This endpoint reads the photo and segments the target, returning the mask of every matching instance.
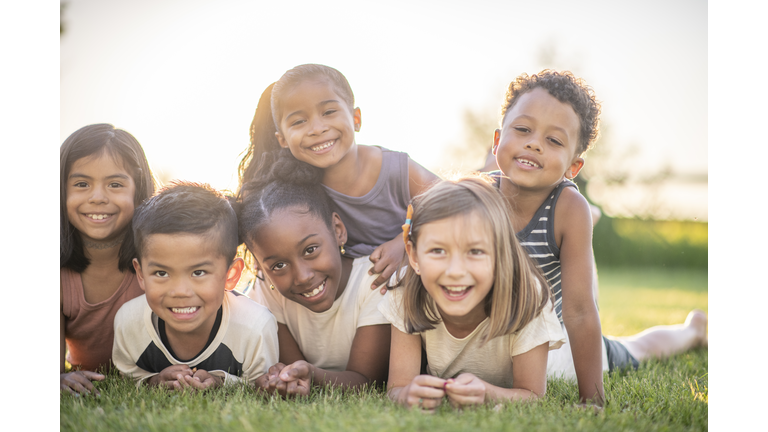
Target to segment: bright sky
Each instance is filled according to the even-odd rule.
[[[592,85],[603,104],[603,121],[611,126],[612,147],[637,146],[636,173],[651,173],[666,165],[681,173],[707,174],[707,8],[702,1],[594,1],[502,2],[390,1],[373,8],[365,2],[141,0],[68,0],[64,15],[66,32],[61,40],[61,105],[60,142],[86,124],[106,122],[133,133],[142,144],[158,177],[210,182],[215,188],[236,188],[236,166],[248,142],[248,130],[259,96],[265,87],[295,65],[318,62],[337,68],[348,78],[363,114],[363,126],[356,139],[359,144],[373,144],[409,152],[412,158],[436,172],[459,167],[446,161],[447,148],[463,143],[462,114],[465,109],[497,114],[508,83],[522,72],[533,73],[549,65],[569,69]],[[544,47],[554,47],[558,65],[540,64],[538,55]]]

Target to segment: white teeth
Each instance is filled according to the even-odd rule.
[[[102,220],[107,218],[111,215],[103,214],[86,214],[86,216],[92,219],[97,220]]]
[[[447,290],[451,294],[460,294],[467,290],[471,286],[444,286],[443,288]]]
[[[335,141],[336,140],[331,140],[331,141],[311,147],[311,150],[315,151],[319,151],[327,148],[333,145]]]
[[[171,308],[172,312],[180,314],[187,314],[195,312],[200,307],[187,307],[185,308]]]
[[[520,162],[524,164],[529,166],[538,168],[539,166],[539,165],[531,161],[524,159],[516,159]]]
[[[323,283],[315,289],[310,292],[300,294],[308,298],[313,297],[317,295],[324,290],[326,282],[324,280]]]

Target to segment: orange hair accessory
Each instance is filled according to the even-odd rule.
[[[405,224],[402,225],[404,243],[407,244],[409,235],[410,235],[411,225],[411,220],[413,212],[413,208],[411,204],[409,204],[407,208],[407,212]]]

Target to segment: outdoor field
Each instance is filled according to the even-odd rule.
[[[243,386],[217,389],[206,393],[177,393],[143,387],[137,390],[131,382],[116,375],[95,384],[102,394],[99,398],[63,395],[60,399],[60,430],[65,431],[327,431],[462,431],[466,430],[501,431],[668,431],[688,430],[706,431],[708,427],[708,349],[702,348],[666,360],[642,362],[639,370],[605,375],[606,406],[600,411],[576,408],[578,393],[575,384],[557,380],[549,380],[546,397],[532,403],[516,403],[459,410],[443,405],[432,416],[392,404],[381,389],[370,389],[361,393],[347,393],[331,390],[316,391],[309,398],[293,401],[264,397]],[[693,307],[708,311],[708,276],[706,270],[653,267],[625,269],[599,268],[599,302],[603,333],[607,335],[624,336],[633,334],[653,325],[681,323]]]

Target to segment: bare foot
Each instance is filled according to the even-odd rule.
[[[697,335],[697,342],[692,346],[697,347],[701,347],[708,348],[708,336],[707,332],[708,320],[707,314],[701,310],[695,309],[689,313],[684,324],[687,326],[693,327],[696,331]]]

